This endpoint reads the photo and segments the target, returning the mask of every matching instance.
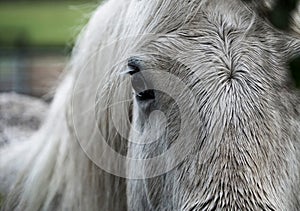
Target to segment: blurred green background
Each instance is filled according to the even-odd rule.
[[[97,1],[49,1],[41,1],[0,1],[0,46],[11,47],[15,47],[21,44],[34,47],[37,46],[53,46],[64,46],[68,43],[73,43],[75,37],[81,26],[85,24],[88,19],[89,15],[97,5]]]
[[[77,36],[81,29],[87,22],[91,14],[100,3],[100,0],[72,0],[67,1],[61,0],[8,0],[6,1],[0,0],[0,92],[7,92],[11,91],[40,97],[44,97],[47,101],[52,99],[51,91],[57,86],[59,76],[64,69]]]
[[[51,100],[51,95],[47,96],[57,84],[57,79],[65,67],[75,40],[82,27],[86,24],[93,10],[100,4],[101,0],[8,0],[0,0],[0,92],[12,91],[46,98]],[[270,12],[269,16],[273,25],[282,30],[288,30],[290,13],[294,10],[298,0],[277,0],[274,10]],[[290,70],[295,82],[296,86],[300,87],[300,56],[291,61]],[[243,0],[247,2],[252,0]]]

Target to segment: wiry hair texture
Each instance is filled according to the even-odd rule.
[[[274,29],[264,16],[264,11],[272,6],[271,1],[213,0],[157,0],[153,1],[139,0],[110,0],[97,9],[81,35],[74,50],[68,73],[58,90],[47,119],[43,126],[29,141],[17,146],[11,146],[1,150],[0,165],[1,178],[10,178],[10,174],[17,176],[7,195],[3,210],[10,210],[113,210],[213,210],[217,209],[234,210],[300,210],[300,204],[300,141],[300,96],[293,88],[287,67],[288,61],[300,51],[298,18],[299,12],[295,14],[293,30],[287,33]],[[131,119],[136,128],[142,129],[140,136],[136,137],[130,133],[129,126],[124,123],[122,128],[131,139],[146,139],[149,132],[146,119],[140,119],[138,104],[132,102],[131,86],[127,80],[124,89],[117,89],[122,80],[119,73],[124,66],[124,61],[133,55],[144,59],[147,67],[161,71],[165,71],[180,77],[195,94],[199,114],[189,113],[189,96],[182,96],[182,102],[187,108],[182,115],[199,115],[201,121],[185,126],[180,130],[199,132],[197,143],[180,165],[162,176],[141,180],[128,180],[111,175],[98,168],[81,149],[75,134],[79,132],[89,134],[88,140],[80,140],[91,145],[97,155],[97,142],[89,116],[84,115],[85,111],[92,108],[85,104],[91,97],[91,90],[101,89],[95,104],[98,116],[98,125],[108,143],[119,153],[139,158],[146,158],[166,150],[176,136],[176,123],[178,119],[175,111],[164,97],[156,105],[166,111],[171,121],[168,126],[169,130],[157,144],[144,147],[126,142],[127,137],[121,137],[111,121],[113,115],[122,122],[126,113],[132,113]],[[126,98],[129,99],[120,110],[113,110],[112,104]],[[81,116],[81,127],[75,131],[73,125],[73,115]],[[129,175],[141,170],[128,162],[126,168]],[[74,102],[80,108],[82,113],[71,113]],[[152,34],[154,39],[143,39],[143,34]],[[80,92],[73,94],[74,88],[79,84]],[[121,38],[134,36],[124,42]],[[157,131],[161,130],[157,122]]]

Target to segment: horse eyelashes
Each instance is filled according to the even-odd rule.
[[[129,69],[129,72],[127,72],[131,75],[132,75],[141,71],[140,64],[140,60],[139,60],[135,58],[131,58],[128,60],[128,64],[127,65]]]

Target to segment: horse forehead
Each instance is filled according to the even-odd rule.
[[[167,7],[160,8],[158,14],[161,13],[161,15],[157,15],[151,22],[155,23],[151,33],[162,33],[183,35],[187,41],[189,37],[203,37],[203,35],[214,36],[216,32],[220,34],[227,31],[244,32],[248,32],[252,27],[252,29],[258,24],[263,25],[264,21],[258,17],[256,10],[247,6],[242,0],[217,1],[213,0],[209,1],[204,0],[198,2],[205,2],[198,7],[184,4],[180,13],[182,15],[178,16],[179,11],[175,9],[171,9]],[[179,1],[174,1],[173,4],[177,5]],[[190,1],[195,3],[197,1]]]
[[[250,54],[253,51],[260,53],[263,47],[258,44],[259,49],[249,46],[247,43],[260,43],[260,33],[264,33],[264,30],[270,29],[262,19],[256,15],[255,11],[246,6],[241,0],[218,1],[212,0],[210,1],[198,1],[200,2],[206,2],[196,9],[192,9],[191,5],[187,6],[187,3],[183,3],[182,14],[185,14],[185,17],[177,16],[178,10],[166,7],[167,4],[161,5],[153,20],[149,21],[154,25],[147,23],[152,26],[150,33],[158,33],[158,39],[156,35],[149,39],[143,40],[137,48],[141,51],[151,54],[155,51],[159,58],[159,61],[168,63],[170,58],[174,59],[197,69],[201,66],[206,65],[211,65],[205,69],[211,69],[212,62],[215,68],[217,63],[222,68],[231,69],[231,71],[238,66],[238,55],[244,55],[243,50]],[[177,4],[182,1],[175,1],[169,5]],[[194,3],[197,1],[189,1]],[[186,13],[191,12],[191,14]]]
[[[192,60],[196,58],[197,61],[201,60],[203,62],[213,56],[221,57],[225,59],[234,57],[238,53],[244,51],[251,54],[251,50],[259,52],[266,46],[261,46],[261,39],[265,39],[260,35],[270,29],[269,27],[265,27],[261,24],[256,23],[255,16],[245,21],[241,19],[230,19],[222,15],[216,16],[206,13],[199,15],[199,20],[190,22],[173,32],[160,35],[149,43],[143,47],[148,47],[152,50],[157,48],[157,52],[167,55],[172,56],[172,58],[184,58],[188,60]],[[270,37],[273,33],[269,31]],[[257,29],[258,24],[260,27]],[[252,45],[256,43],[258,45]]]
[[[246,4],[244,0],[227,0],[229,1],[221,0],[204,0],[184,1],[174,0],[169,5],[171,6],[161,6],[155,9],[159,10],[158,14],[161,13],[160,19],[163,23],[169,17],[178,17],[178,13],[182,16],[180,18],[171,20],[174,22],[178,21],[179,22],[192,21],[196,22],[200,20],[204,17],[206,17],[213,22],[221,18],[225,21],[234,25],[239,26],[245,22],[245,24],[249,22],[252,16],[256,16],[260,12],[257,8],[250,4]],[[265,5],[262,2],[261,5]],[[167,2],[167,0],[162,2]]]

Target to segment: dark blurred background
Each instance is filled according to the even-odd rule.
[[[20,93],[27,94],[39,97],[50,98],[47,93],[51,92],[51,87],[55,87],[59,75],[64,69],[74,43],[75,39],[81,28],[87,22],[90,13],[94,10],[101,0],[32,0],[0,0],[0,92],[13,91]],[[297,0],[278,0],[274,10],[270,14],[270,18],[274,25],[283,30],[288,30],[289,24],[289,15],[295,8]],[[291,72],[295,80],[296,85],[300,87],[300,58],[291,61]]]
[[[50,98],[51,89],[56,86],[58,76],[64,69],[74,43],[75,39],[83,25],[86,24],[91,13],[99,4],[101,0],[68,0],[70,1],[58,0],[0,0],[0,92],[13,91],[19,93],[27,94],[39,97]]]

